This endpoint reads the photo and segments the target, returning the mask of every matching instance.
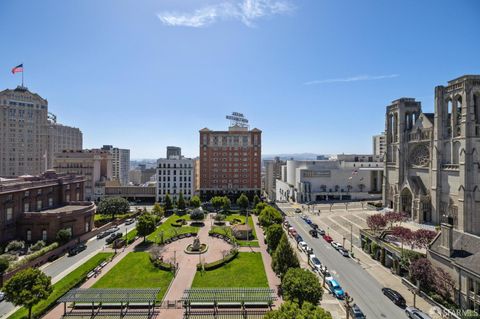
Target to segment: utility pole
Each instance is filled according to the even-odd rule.
[[[350,225],[350,250],[353,254],[353,226],[351,222]]]
[[[349,319],[350,317],[350,311],[352,307],[353,302],[353,298],[347,293],[345,293],[345,301],[346,315],[346,319]]]

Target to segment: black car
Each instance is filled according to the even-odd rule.
[[[87,248],[88,247],[84,244],[80,244],[72,248],[68,251],[68,256],[74,256],[76,255]]]
[[[350,314],[353,319],[365,319],[366,317],[359,307],[357,306],[359,305],[354,304],[353,307],[350,308]]]
[[[314,229],[310,230],[309,229],[309,234],[313,237],[318,238],[318,234],[316,230]]]
[[[120,233],[115,233],[111,235],[106,239],[106,243],[109,244],[113,243],[115,240],[122,237],[122,234]]]
[[[104,231],[98,234],[97,235],[97,239],[101,239],[109,235],[110,234],[106,231]]]
[[[310,226],[315,230],[317,230],[319,228],[317,224],[315,223],[311,223]]]
[[[396,291],[390,288],[382,288],[382,290],[383,294],[389,298],[391,300],[398,306],[402,308],[405,308],[406,306],[406,302],[402,295]]]
[[[321,229],[317,229],[318,232],[320,236],[324,236],[326,234],[325,230]]]
[[[304,240],[303,239],[303,238],[299,235],[298,234],[295,238],[296,242],[298,243]]]

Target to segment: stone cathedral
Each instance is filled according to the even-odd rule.
[[[448,82],[448,86],[439,86],[435,88],[435,96],[434,113],[422,113],[421,103],[413,98],[401,98],[392,102],[386,109],[386,149],[383,191],[383,200],[385,205],[397,211],[406,212],[415,222],[439,225],[442,217],[450,217],[456,230],[480,236],[480,79],[480,75],[466,75]]]

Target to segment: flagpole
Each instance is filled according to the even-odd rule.
[[[22,65],[22,73],[21,71],[22,75],[22,89],[24,86],[24,68]],[[23,66],[23,63],[22,64]]]

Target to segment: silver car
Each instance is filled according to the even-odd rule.
[[[406,315],[410,318],[413,319],[432,319],[431,317],[418,309],[414,307],[407,307],[405,310]]]
[[[4,293],[0,291],[0,302],[4,300],[5,296],[5,294]]]

